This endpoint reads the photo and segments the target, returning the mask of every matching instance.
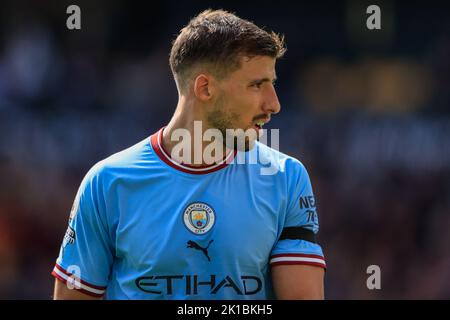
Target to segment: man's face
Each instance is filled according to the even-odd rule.
[[[225,138],[227,136],[226,129],[241,129],[244,131],[250,129],[253,135],[245,136],[245,150],[236,145],[235,140],[244,139],[243,133],[235,135],[227,141],[233,141],[235,145],[226,147],[247,151],[253,148],[256,139],[261,128],[261,124],[265,124],[270,120],[271,114],[280,112],[280,106],[274,86],[274,81],[276,80],[275,65],[276,59],[268,56],[256,56],[252,58],[242,57],[240,69],[232,72],[219,82],[218,94],[212,109],[207,115],[210,126],[219,129]]]

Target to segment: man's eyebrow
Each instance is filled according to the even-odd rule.
[[[268,82],[275,82],[277,79],[276,75],[273,79],[273,80],[269,78],[265,77],[266,78],[255,79],[250,82],[250,84],[254,84]]]

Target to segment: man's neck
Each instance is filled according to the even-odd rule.
[[[201,107],[190,104],[185,99],[180,99],[174,114],[167,126],[163,130],[162,145],[165,151],[170,155],[172,159],[180,163],[195,166],[200,166],[211,165],[212,160],[216,163],[223,161],[231,151],[223,146],[223,142],[217,141],[203,141],[204,132],[210,128],[206,120],[206,116]],[[208,157],[209,153],[204,154],[206,146],[210,150],[214,149],[221,152],[217,152],[212,159]],[[181,146],[183,155],[178,154]]]

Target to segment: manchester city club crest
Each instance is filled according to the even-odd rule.
[[[195,234],[200,235],[207,233],[215,224],[215,212],[210,206],[205,203],[200,202],[196,202],[189,205],[184,211],[183,216],[183,220],[185,225],[189,230]]]

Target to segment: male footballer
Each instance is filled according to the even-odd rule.
[[[315,240],[319,228],[312,188],[306,169],[298,160],[277,151],[258,141],[256,136],[241,134],[249,130],[257,132],[281,109],[274,86],[276,78],[275,63],[285,52],[283,38],[233,14],[222,10],[207,10],[195,17],[180,32],[173,44],[170,54],[170,65],[178,89],[179,99],[174,115],[168,124],[144,140],[99,162],[91,168],[81,183],[70,215],[68,228],[52,274],[56,277],[54,299],[323,299],[325,261],[321,246]],[[263,163],[269,163],[277,169],[273,174],[262,174]],[[203,158],[211,146],[218,147],[212,154],[213,161]],[[224,138],[206,138],[213,128]],[[261,161],[254,163],[248,160],[256,154]],[[194,139],[198,127],[203,140]],[[180,142],[189,147],[180,152]]]

